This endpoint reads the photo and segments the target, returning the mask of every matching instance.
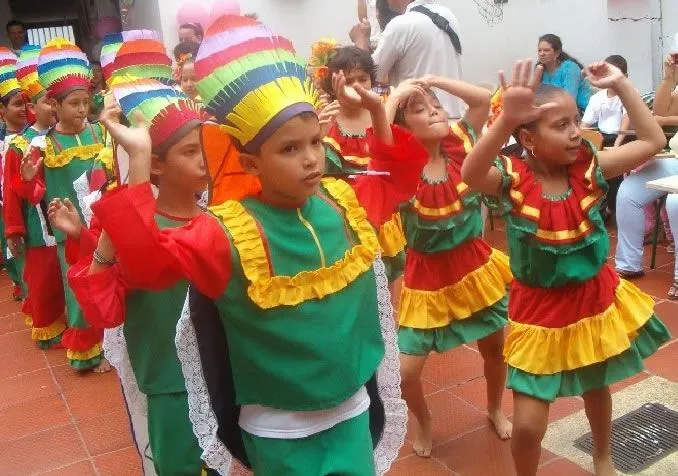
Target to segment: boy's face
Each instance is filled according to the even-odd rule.
[[[168,150],[163,159],[155,156],[152,165],[152,174],[157,176],[161,185],[165,183],[171,186],[182,190],[189,188],[192,193],[199,193],[204,191],[208,184],[208,171],[203,156],[200,140],[200,128],[196,127],[189,132]]]
[[[192,28],[180,28],[179,33],[179,38],[181,43],[190,42],[201,43],[201,39]]]
[[[90,106],[90,96],[88,92],[83,90],[75,90],[62,99],[61,101],[53,100],[52,104],[56,112],[59,122],[69,127],[76,129],[82,127],[88,115]]]
[[[262,196],[277,205],[298,207],[317,192],[325,167],[325,155],[320,127],[317,116],[310,114],[303,114],[294,117],[281,126],[261,147],[258,155],[241,154],[241,163],[246,172],[259,178],[262,185]]]
[[[12,96],[6,106],[3,103],[0,110],[5,121],[11,128],[17,129],[22,127],[25,125],[27,118],[26,103],[23,94],[17,93]]]
[[[55,116],[54,111],[47,96],[47,94],[43,94],[33,105],[33,109],[36,116],[37,122],[44,126],[52,127],[55,122]]]

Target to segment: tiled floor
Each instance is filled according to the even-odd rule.
[[[130,436],[117,379],[114,373],[103,375],[77,375],[66,366],[64,352],[60,350],[46,352],[36,349],[30,340],[30,331],[25,328],[18,304],[10,300],[10,290],[8,278],[2,273],[0,286],[0,475],[17,476],[39,475],[82,476],[94,475],[129,476],[140,475],[140,464]],[[431,459],[425,460],[413,455],[410,442],[406,443],[390,474],[394,476],[434,476],[441,475],[505,476],[514,475],[509,444],[500,442],[490,430],[484,413],[485,401],[481,358],[476,348],[470,345],[445,354],[431,356],[425,370],[425,391],[435,419],[434,432],[435,445]],[[658,268],[638,282],[641,288],[656,298],[658,314],[678,336],[678,304],[664,299],[672,278],[674,258],[661,247],[658,253]],[[653,374],[678,382],[678,344],[674,341],[647,361],[647,372],[614,387],[616,392]],[[543,450],[539,476],[574,476],[588,474],[573,463]],[[578,398],[558,400],[551,408],[551,422],[583,409],[583,401]],[[487,234],[493,245],[505,250],[505,239],[501,229]],[[508,393],[504,400],[504,410],[512,414],[511,398]],[[612,236],[612,251],[616,244]],[[413,433],[410,427],[409,442]]]

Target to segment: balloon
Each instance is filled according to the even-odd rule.
[[[186,3],[180,7],[177,13],[177,21],[179,25],[190,23],[198,23],[205,29],[209,24],[209,15],[201,5],[194,3]]]
[[[121,30],[120,21],[115,17],[109,17],[111,16],[99,18],[94,25],[94,31],[95,35],[98,40],[102,40],[106,34],[117,32]]]
[[[240,6],[238,0],[216,0],[212,6],[210,18],[213,21],[224,15],[240,15],[241,11]]]

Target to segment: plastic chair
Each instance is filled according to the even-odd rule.
[[[596,130],[582,130],[582,137],[590,142],[594,145],[597,150],[601,150],[603,146],[604,139],[602,133]]]

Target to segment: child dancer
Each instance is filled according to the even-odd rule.
[[[121,265],[134,274],[134,281],[157,287],[185,276],[196,286],[189,299],[202,354],[186,340],[178,339],[195,427],[210,464],[227,472],[231,452],[253,467],[255,474],[337,474],[374,475],[373,445],[377,443],[377,471],[386,472],[401,443],[404,420],[397,387],[397,358],[392,354],[380,374],[381,396],[374,377],[385,353],[380,324],[393,332],[390,311],[379,312],[378,301],[389,307],[388,297],[378,294],[373,265],[380,249],[372,226],[391,215],[398,203],[393,197],[413,193],[425,153],[407,133],[389,127],[380,98],[357,85],[349,98],[343,76],[338,78],[337,89],[342,100],[353,100],[372,111],[375,139],[371,149],[377,166],[408,167],[412,176],[369,176],[357,182],[355,191],[344,181],[323,178],[325,151],[315,110],[317,95],[291,45],[255,21],[240,17],[221,17],[208,31],[196,63],[199,91],[211,113],[237,141],[243,170],[259,179],[262,193],[213,208],[211,215],[199,215],[182,228],[159,230],[153,219],[155,204],[148,182],[150,153],[148,131],[110,124],[111,134],[130,152],[130,188],[109,194],[93,207],[114,246]],[[209,391],[216,406],[197,402]],[[383,271],[377,262],[381,286],[387,286]],[[386,340],[390,352],[396,352],[391,336]],[[385,423],[379,405],[389,409]],[[242,76],[226,74],[243,70]],[[208,388],[200,386],[204,375]],[[259,76],[248,69],[258,67]]]
[[[0,150],[0,175],[4,167],[5,157],[10,143],[15,136],[23,131],[27,124],[27,102],[16,76],[16,65],[17,59],[13,51],[5,47],[0,47],[0,113],[5,125],[5,135]],[[2,257],[9,276],[14,285],[13,294],[14,300],[22,301],[26,295],[25,284],[22,279],[24,264],[24,258],[18,253],[18,249],[13,241],[14,252],[9,250],[4,220],[0,218],[0,248],[2,252]]]
[[[407,243],[407,257],[398,317],[400,325],[398,333],[400,351],[403,396],[420,424],[414,447],[416,454],[427,457],[431,454],[431,416],[423,394],[421,374],[429,353],[446,351],[477,340],[479,349],[484,361],[484,372],[487,382],[488,417],[502,440],[510,438],[511,424],[500,409],[506,375],[506,367],[503,360],[503,329],[507,322],[507,303],[506,288],[511,279],[507,256],[491,247],[482,239],[481,195],[468,187],[461,179],[461,166],[487,119],[490,106],[490,92],[463,82],[436,77],[426,77],[417,82],[426,90],[398,87],[388,101],[389,113],[396,123],[409,129],[426,147],[429,158],[413,201],[401,210],[402,225]],[[430,90],[433,86],[465,100],[469,108],[464,118],[450,127],[448,115]]]
[[[115,254],[109,239],[103,234],[93,255],[85,233],[80,233],[85,242],[81,246],[82,259],[69,270],[69,281],[90,325],[99,328],[113,328],[122,324],[130,360],[138,387],[147,397],[150,444],[156,473],[161,476],[173,474],[200,475],[202,470],[201,453],[188,416],[188,399],[179,361],[173,344],[177,320],[180,316],[188,286],[186,280],[154,292],[136,290],[123,271],[110,258]],[[175,90],[156,81],[142,79],[125,84],[113,85],[112,91],[129,121],[134,121],[138,113],[151,126],[154,157],[150,171],[159,191],[155,221],[161,229],[184,226],[201,211],[196,205],[195,194],[207,188],[207,177],[199,140],[200,111],[197,105]],[[79,233],[80,217],[56,201],[50,210],[54,222],[61,231],[71,230],[73,237]],[[111,113],[102,118],[107,122],[114,119]]]
[[[638,166],[661,150],[665,144],[664,135],[631,83],[619,69],[606,63],[595,63],[584,70],[587,78],[595,87],[613,89],[620,97],[637,131],[637,140],[613,150],[596,151],[582,139],[577,104],[564,90],[550,86],[539,86],[542,68],[538,67],[533,77],[531,60],[515,65],[511,86],[500,76],[503,92],[503,110],[489,130],[477,143],[462,165],[462,179],[475,189],[495,196],[506,219],[511,267],[515,278],[511,287],[509,303],[510,330],[505,346],[505,356],[509,366],[508,386],[514,393],[512,448],[517,473],[521,476],[534,475],[537,469],[542,439],[546,430],[550,402],[561,396],[582,395],[594,438],[594,467],[598,476],[615,474],[610,452],[611,399],[608,386],[643,370],[642,359],[650,355],[669,338],[669,332],[654,314],[654,301],[625,280],[621,280],[606,262],[609,255],[609,239],[600,214],[600,203],[607,190],[606,181]],[[525,155],[495,158],[512,133],[525,149]]]
[[[104,130],[100,125],[88,123],[87,118],[90,102],[91,71],[86,57],[76,46],[64,39],[58,38],[51,41],[41,50],[38,61],[38,73],[40,82],[48,92],[50,103],[59,118],[57,124],[46,134],[41,171],[44,176],[38,174],[37,166],[23,175],[24,180],[35,185],[36,189],[44,189],[44,198],[48,203],[55,198],[68,198],[84,220],[85,197],[90,193],[89,175],[96,157],[104,147]],[[66,279],[67,264],[65,254],[65,235],[55,230],[57,246],[66,302],[68,328],[62,338],[62,344],[67,350],[67,355],[70,365],[77,370],[93,369],[98,372],[109,371],[110,367],[102,357],[101,345],[102,330],[89,328]]]
[[[26,44],[17,63],[17,76],[24,92],[31,101],[36,121],[12,140],[5,158],[3,192],[3,218],[6,225],[5,231],[13,256],[25,255],[24,279],[27,285],[29,297],[25,301],[25,312],[32,317],[32,338],[40,348],[47,349],[59,344],[65,328],[64,317],[64,292],[54,236],[47,219],[47,207],[44,201],[33,202],[36,197],[31,196],[31,189],[27,190],[21,176],[22,162],[32,160],[32,149],[39,149],[48,130],[55,125],[55,117],[45,91],[38,79],[37,66],[40,47]]]
[[[185,42],[176,46],[174,53],[177,66],[174,75],[175,80],[181,87],[184,93],[190,98],[194,100],[199,96],[195,86],[195,60],[197,56],[198,49],[200,45],[192,42]]]

